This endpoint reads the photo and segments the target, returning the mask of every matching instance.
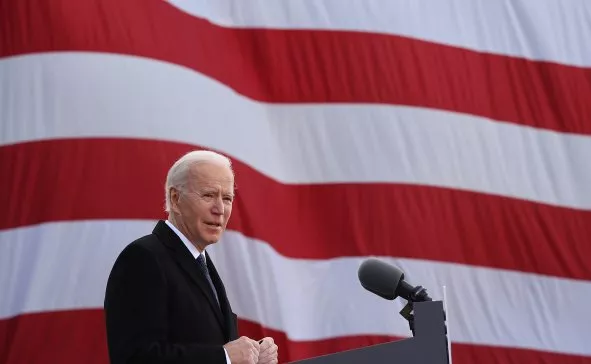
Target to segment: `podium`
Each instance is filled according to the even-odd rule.
[[[412,328],[414,328],[412,337],[391,342],[316,357],[293,362],[293,364],[367,364],[375,363],[408,364],[449,364],[448,343],[445,312],[442,301],[413,302],[414,317],[410,322]]]

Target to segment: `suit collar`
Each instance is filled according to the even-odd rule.
[[[180,266],[205,295],[221,326],[225,329],[224,320],[221,309],[216,300],[204,275],[200,272],[194,257],[178,235],[161,219],[156,225],[153,232],[172,252],[172,256]],[[223,308],[227,302],[225,291],[222,298],[220,293],[220,287],[223,291],[223,286],[209,256],[205,253],[208,267],[220,299],[220,305],[224,300]],[[215,280],[213,280],[215,271]]]
[[[181,231],[168,220],[166,220],[165,223],[181,240],[182,242],[192,255],[194,259],[197,259],[200,254],[203,254],[207,262],[207,256],[205,253],[205,249],[202,253],[195,247]]]

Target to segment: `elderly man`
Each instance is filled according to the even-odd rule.
[[[232,364],[277,363],[277,347],[272,338],[267,337],[258,341],[243,336],[238,338],[236,316],[232,310],[223,285],[212,260],[205,249],[219,240],[230,218],[234,196],[234,175],[229,158],[210,151],[195,151],[187,154],[174,163],[168,174],[165,187],[165,196],[168,219],[157,223],[152,233],[135,240],[120,253],[109,276],[104,303],[109,355],[112,364],[136,363],[207,363]]]

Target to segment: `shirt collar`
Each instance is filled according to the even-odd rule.
[[[206,256],[204,253],[200,253],[198,249],[187,239],[185,235],[180,232],[169,220],[164,221],[175,233],[181,240],[183,243],[191,253],[195,259],[201,254],[203,255],[204,261],[206,261]]]

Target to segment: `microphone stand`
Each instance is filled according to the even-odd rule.
[[[413,305],[415,301],[416,302],[433,301],[428,295],[426,289],[421,286],[416,286],[411,292],[407,301],[407,303],[399,313],[403,317],[408,321],[410,330],[411,330],[413,336],[415,336],[414,325],[414,315],[413,313],[414,309]]]

